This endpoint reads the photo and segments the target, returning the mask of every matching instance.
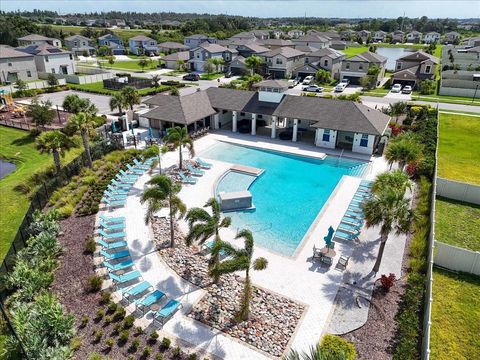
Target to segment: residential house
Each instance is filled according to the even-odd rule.
[[[319,49],[327,47],[329,47],[331,43],[330,40],[320,36],[316,35],[306,35],[296,39],[292,40],[296,47],[297,46],[311,46]]]
[[[293,48],[297,45],[291,40],[279,39],[266,39],[264,40],[257,40],[257,43],[272,50],[277,49],[281,47],[289,47]]]
[[[380,30],[375,32],[374,33],[372,37],[372,41],[377,42],[386,42],[386,38],[388,34],[384,31]]]
[[[347,47],[347,42],[342,40],[340,40],[332,39],[331,41],[330,48],[337,50],[345,50]]]
[[[33,55],[19,51],[7,45],[0,45],[0,83],[13,83],[18,80],[29,81],[38,79],[38,76]]]
[[[327,70],[331,74],[332,78],[336,79],[340,79],[340,74],[342,63],[346,56],[345,54],[340,51],[333,49],[329,48],[325,48],[309,53],[305,54],[304,65],[296,69],[294,72],[295,77],[302,79],[307,76],[311,75],[315,75],[319,69]]]
[[[256,35],[252,32],[242,32],[237,34],[236,34],[229,38],[230,41],[239,41],[237,40],[244,41],[255,41],[258,39]],[[267,36],[264,37],[264,39],[268,39],[268,33]],[[259,33],[260,39],[262,39],[261,33],[260,35]]]
[[[96,50],[92,43],[90,39],[81,35],[75,35],[65,38],[65,46],[76,55],[82,55],[85,53],[92,55],[94,54]]]
[[[392,40],[392,43],[404,43],[405,41],[405,32],[401,31],[402,30],[397,30],[391,33]]]
[[[110,19],[109,21],[112,26],[115,26],[120,28],[124,28],[128,25],[126,25],[126,21],[122,19]]]
[[[158,44],[159,51],[164,53],[169,54],[180,51],[188,51],[189,47],[181,43],[175,42],[163,42]]]
[[[287,32],[288,37],[293,38],[298,38],[304,36],[304,31],[298,29],[294,29]]]
[[[445,35],[445,43],[452,44],[452,43],[456,43],[458,44],[461,35],[457,32],[453,31],[449,32],[448,31]]]
[[[129,39],[129,46],[130,52],[136,55],[158,55],[159,53],[157,41],[153,39],[143,35],[139,35]]]
[[[253,30],[252,32],[256,39],[262,40],[269,39],[270,37],[270,33],[274,33],[273,34],[275,38],[279,38],[282,33],[283,35],[283,31],[279,30]]]
[[[163,57],[163,59],[165,63],[165,68],[170,69],[177,70],[179,69],[181,64],[185,64],[183,69],[186,69],[188,65],[188,61],[190,58],[190,52],[188,51],[179,51],[167,55]]]
[[[184,39],[184,45],[188,46],[191,49],[197,48],[200,44],[207,43],[205,42],[214,44],[217,43],[217,39],[203,34],[197,34],[193,35],[187,36]]]
[[[185,96],[156,95],[144,101],[152,109],[142,115],[150,127],[160,131],[171,126],[185,126],[190,131],[195,130],[199,124],[214,129],[230,130],[234,133],[239,132],[247,132],[254,136],[267,136],[274,139],[285,133],[289,135],[292,142],[301,142],[314,145],[321,148],[340,149],[370,155],[376,152],[382,136],[386,133],[391,117],[360,103],[315,97],[305,97],[285,94],[289,85],[284,81],[268,80],[256,84],[257,91],[249,91],[212,87]]]
[[[204,70],[205,64],[209,59],[214,58],[222,58],[226,66],[238,53],[238,51],[234,49],[227,48],[223,46],[206,42],[202,44],[196,48],[190,50],[190,57],[189,62],[191,71],[203,72]],[[223,67],[219,70],[223,70]]]
[[[442,63],[443,67],[442,70],[472,70],[480,68],[480,62],[478,56],[478,49],[480,46],[474,47],[457,46],[449,45],[444,45],[442,48]],[[455,69],[452,68],[455,64]]]
[[[377,85],[383,78],[385,73],[385,69],[387,58],[381,55],[367,51],[352,57],[344,60],[342,63],[340,74],[340,80],[346,79],[350,80],[351,83],[356,85],[360,84],[360,79],[366,76],[370,67],[375,66],[379,66],[381,70],[376,80]]]
[[[406,37],[406,41],[409,43],[421,43],[423,34],[422,33],[415,30],[408,33],[407,33]]]
[[[441,34],[437,32],[428,32],[423,39],[424,43],[430,44],[439,42],[440,38],[441,38]]]
[[[350,41],[355,40],[356,32],[351,29],[346,29],[348,30],[341,31],[340,34],[341,40],[346,41]]]
[[[16,50],[29,54],[34,56],[35,63],[38,74],[47,73],[69,75],[75,73],[75,64],[73,55],[70,51],[66,51],[46,43],[38,45],[32,45],[25,47],[16,48]]]
[[[305,54],[298,50],[288,47],[281,47],[263,54],[262,55],[265,61],[266,69],[266,73],[271,75],[275,79],[290,78],[295,70],[299,67],[303,65],[304,58]]]
[[[284,31],[283,31],[279,29],[272,29],[274,30],[270,30],[269,33],[272,33],[274,38],[277,39],[281,39],[279,38],[285,35]]]
[[[48,44],[60,48],[62,45],[60,40],[53,38],[46,37],[42,35],[35,34],[31,34],[17,39],[18,41],[19,46],[22,47],[31,45],[35,45]]]
[[[467,38],[462,41],[462,45],[463,44],[467,46],[472,47],[480,46],[480,37],[474,37],[472,38]]]
[[[247,67],[246,62],[246,58],[240,55],[234,57],[232,61],[230,63],[229,68],[233,75],[243,75],[247,74],[250,70]]]
[[[244,57],[245,58],[246,58],[253,55],[260,55],[269,51],[270,51],[270,49],[259,44],[255,42],[250,42],[252,43],[245,43],[247,44],[237,46],[236,49],[237,50],[239,55]]]
[[[122,39],[116,35],[114,34],[107,34],[98,38],[99,46],[108,46],[111,50],[113,55],[124,55],[126,54],[126,50]]]
[[[368,41],[371,36],[371,32],[367,30],[361,30],[356,33],[357,38],[360,38],[364,44],[365,43]]]
[[[392,83],[400,83],[402,86],[409,85],[413,87],[417,86],[420,81],[427,79],[434,80],[435,76],[436,68],[439,63],[439,59],[420,50],[413,53],[410,53],[396,60],[395,72],[392,76]]]

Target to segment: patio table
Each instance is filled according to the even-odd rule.
[[[327,247],[322,247],[324,248],[320,249],[320,252],[323,256],[332,258],[335,257],[336,253],[335,250]]]
[[[149,307],[152,312],[157,312],[160,308],[161,307],[157,304],[153,304]]]

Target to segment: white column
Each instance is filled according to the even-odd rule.
[[[237,132],[237,111],[232,111],[232,130],[233,132]]]
[[[295,142],[297,141],[298,123],[298,119],[294,119],[293,130],[293,132],[292,141]]]
[[[214,120],[214,129],[219,129],[219,114],[214,114],[213,118]]]
[[[276,116],[272,116],[272,122],[271,126],[272,124],[271,134],[271,138],[274,139],[276,138],[276,126],[277,118]]]
[[[251,135],[256,135],[256,123],[257,115],[254,113],[252,113],[252,117],[251,130]]]
[[[197,131],[197,121],[195,121],[194,124],[194,131]]]

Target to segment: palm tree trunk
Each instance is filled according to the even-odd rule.
[[[123,112],[121,106],[118,106],[119,114],[121,117],[123,114]]]
[[[380,270],[379,269],[382,259],[388,235],[381,235],[381,240],[379,250],[376,261],[372,270],[372,271],[376,273]]]
[[[182,170],[182,165],[183,161],[182,156],[182,147],[183,146],[179,145],[179,169]]]
[[[169,194],[169,198],[170,216],[170,231],[171,243],[170,245],[173,249],[175,241],[174,240],[174,228],[173,213],[172,200],[172,196],[173,195]]]
[[[90,168],[92,168],[92,160],[90,150],[88,135],[88,132],[86,131],[82,131],[82,136],[83,144],[85,151],[85,152],[87,159],[87,166]]]
[[[251,284],[249,274],[249,269],[246,270],[246,275],[244,287],[242,296],[241,301],[239,315],[239,319],[243,321],[247,321],[249,317],[249,310],[251,294]]]
[[[159,164],[159,174],[162,174],[161,162],[161,158],[160,151],[158,156]]]
[[[59,152],[57,150],[53,150],[52,155],[53,153],[54,165],[55,163],[56,172],[59,173],[61,169],[61,165]]]

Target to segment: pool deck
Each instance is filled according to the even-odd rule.
[[[257,168],[243,165],[237,164],[231,166],[230,170],[241,172],[251,175],[256,176],[258,176],[265,170]]]

